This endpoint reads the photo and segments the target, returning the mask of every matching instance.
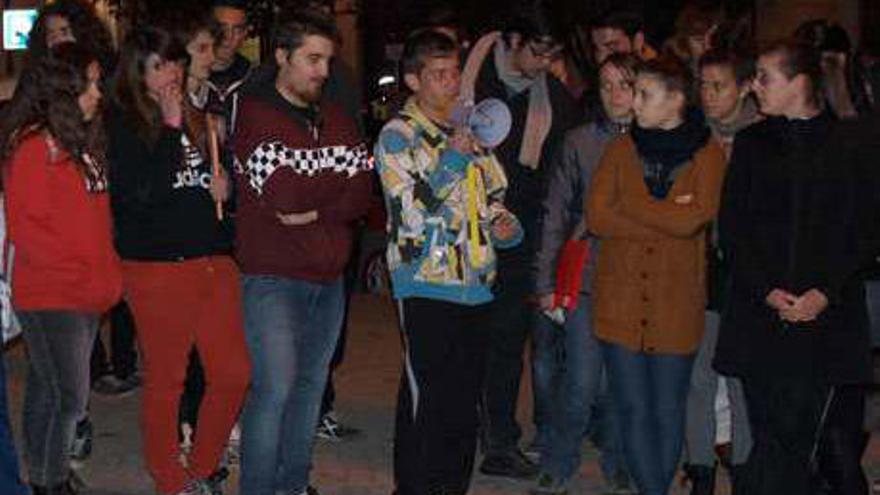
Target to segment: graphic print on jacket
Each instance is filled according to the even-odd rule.
[[[366,214],[371,199],[372,167],[365,144],[353,120],[337,105],[330,103],[307,109],[296,107],[282,98],[272,84],[244,96],[232,146],[236,161],[237,202],[238,210],[236,236],[237,256],[244,274],[278,276],[324,283],[333,281],[341,274],[350,255],[354,236],[354,222]],[[283,225],[278,215],[299,214],[316,212],[317,220],[301,225]]]
[[[450,147],[447,133],[424,115],[415,102],[409,101],[399,116],[383,128],[376,146],[376,158],[385,196],[388,214],[388,246],[386,254],[396,298],[425,297],[465,304],[481,304],[493,299],[491,290],[496,278],[496,248],[509,248],[521,242],[522,234],[520,226],[513,239],[501,240],[492,237],[491,224],[503,216],[514,218],[504,206],[504,195],[508,184],[502,167],[493,154],[481,151],[473,154],[464,154]]]
[[[199,187],[206,190],[210,188],[212,176],[212,171],[198,148],[192,144],[186,133],[181,133],[181,143],[183,155],[183,169],[176,172],[174,180],[171,187],[176,190],[186,187]]]

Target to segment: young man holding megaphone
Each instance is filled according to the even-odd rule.
[[[387,255],[394,295],[398,302],[405,357],[398,403],[395,442],[395,478],[397,495],[432,493],[466,494],[473,469],[476,448],[477,404],[482,382],[489,327],[487,321],[495,277],[496,248],[514,247],[523,236],[518,220],[502,204],[508,181],[500,164],[484,144],[492,144],[502,133],[482,127],[498,116],[503,128],[503,110],[495,109],[477,119],[478,108],[457,111],[461,78],[458,47],[449,37],[432,29],[413,33],[406,41],[401,65],[404,80],[413,94],[397,118],[390,121],[380,133],[375,154],[389,216]]]

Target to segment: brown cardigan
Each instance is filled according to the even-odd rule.
[[[593,178],[585,213],[590,231],[601,239],[593,284],[593,327],[599,340],[621,345],[633,351],[663,354],[689,354],[695,352],[702,336],[706,295],[705,273],[706,269],[705,246],[707,225],[717,214],[726,163],[721,147],[713,139],[695,154],[692,161],[681,168],[666,199],[659,201],[650,195],[644,182],[643,167],[631,136],[618,137],[608,145]],[[691,200],[683,204],[688,194]]]

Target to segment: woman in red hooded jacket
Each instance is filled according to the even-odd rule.
[[[104,139],[100,117],[100,67],[95,55],[79,45],[66,43],[26,70],[12,100],[5,110],[0,129],[0,159],[3,163],[9,238],[16,256],[12,276],[13,306],[22,327],[30,358],[23,415],[25,458],[33,494],[76,494],[70,479],[68,451],[78,417],[86,407],[89,391],[89,360],[100,316],[119,299],[121,291],[120,265],[113,247],[109,201],[105,177]]]

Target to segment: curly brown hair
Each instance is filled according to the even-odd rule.
[[[105,169],[105,137],[100,112],[96,112],[93,118],[86,122],[78,100],[88,87],[88,70],[91,65],[98,62],[97,57],[84,46],[76,43],[62,43],[51,50],[50,54],[27,67],[23,72],[14,94],[0,117],[0,161],[6,161],[23,137],[35,131],[46,132],[69,153],[85,176],[102,175]],[[85,163],[85,154],[92,158],[92,165]]]

